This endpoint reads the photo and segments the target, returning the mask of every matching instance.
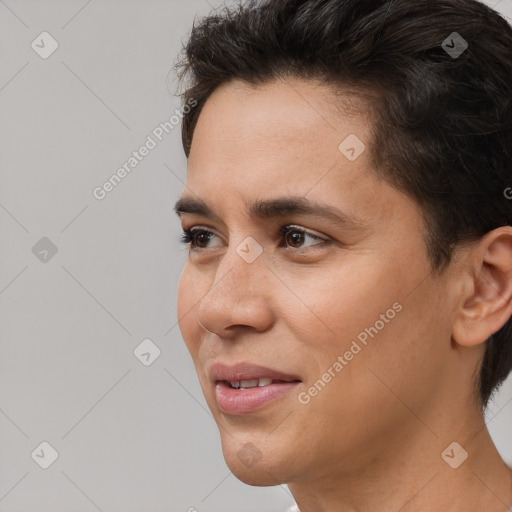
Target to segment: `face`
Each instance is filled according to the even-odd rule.
[[[191,208],[180,216],[182,228],[197,230],[180,281],[178,296],[179,328],[194,362],[204,395],[220,430],[223,453],[227,464],[239,479],[252,485],[272,485],[350,471],[395,450],[405,435],[411,435],[442,394],[445,383],[454,300],[447,277],[433,276],[424,245],[424,226],[417,204],[377,177],[370,164],[370,122],[363,113],[335,111],[328,87],[291,79],[254,87],[235,81],[218,88],[204,106],[194,133],[184,197],[204,202],[214,215]],[[214,363],[260,365],[297,378],[295,384],[274,384],[275,398],[253,404],[265,394],[261,389],[223,390],[238,401],[238,408],[223,409],[217,398],[216,383],[210,372]],[[289,198],[318,205],[339,213],[337,220],[306,209],[288,208],[250,210],[251,204]]]

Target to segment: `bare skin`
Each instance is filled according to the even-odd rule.
[[[198,121],[189,158],[187,181],[183,196],[203,200],[219,218],[187,213],[180,215],[183,228],[201,227],[212,233],[199,246],[191,248],[178,291],[179,326],[195,365],[202,389],[220,431],[224,459],[236,477],[247,484],[261,486],[287,484],[302,512],[506,512],[512,505],[512,471],[502,460],[487,431],[473,377],[484,355],[484,341],[512,316],[512,227],[494,229],[475,244],[459,248],[449,267],[439,276],[432,272],[423,237],[425,229],[418,204],[376,176],[370,165],[370,121],[366,115],[334,111],[329,88],[304,81],[288,79],[254,87],[238,81],[221,86],[208,99]],[[299,390],[248,415],[229,415],[220,411],[208,372],[214,361],[256,363],[300,376]],[[247,204],[255,200],[297,196],[337,208],[352,219],[344,224],[313,215],[291,214],[269,219],[249,218]],[[352,133],[368,146],[356,160],[350,161],[337,147]],[[250,235],[264,251],[250,264],[235,249]],[[378,330],[352,357],[344,356],[361,333],[372,326]],[[279,234],[279,228],[291,224],[310,231],[321,240],[306,234],[302,240]],[[255,446],[261,458],[251,467],[239,456],[247,442]],[[331,368],[331,379],[319,392],[308,391]],[[340,372],[332,369],[340,354],[345,362]]]

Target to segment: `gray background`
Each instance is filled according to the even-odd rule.
[[[218,1],[194,0],[0,1],[0,170],[0,225],[2,244],[0,272],[0,446],[0,512],[133,512],[187,512],[192,506],[199,512],[280,511],[292,500],[286,486],[263,488],[247,486],[233,476],[223,460],[218,431],[205,403],[192,362],[177,326],[176,293],[185,253],[177,242],[181,229],[171,207],[183,190],[187,165],[181,148],[179,124],[101,201],[91,191],[102,184],[181,106],[174,94],[176,79],[167,76],[196,15],[206,15]],[[512,382],[510,378],[488,412],[489,427],[502,455],[512,465]],[[60,46],[45,59],[30,46],[35,39],[41,53],[50,49],[50,41],[39,35],[47,30]],[[133,350],[147,337],[154,343],[148,354],[137,359]],[[512,19],[512,0],[488,2]],[[52,456],[44,440],[58,452],[58,458],[46,470],[39,466]],[[155,345],[162,352],[156,360]]]

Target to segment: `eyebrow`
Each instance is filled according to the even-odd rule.
[[[272,199],[258,200],[249,204],[249,214],[252,218],[267,219],[276,218],[292,214],[298,214],[309,215],[344,225],[349,228],[360,229],[367,227],[361,220],[338,209],[330,205],[322,204],[305,198],[300,196],[291,196]],[[221,222],[220,218],[204,201],[190,197],[182,197],[175,203],[174,210],[179,217],[186,213],[198,215],[209,218]]]

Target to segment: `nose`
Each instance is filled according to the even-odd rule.
[[[251,329],[261,332],[270,328],[274,320],[273,312],[271,306],[271,289],[276,285],[272,281],[272,273],[265,263],[265,253],[260,254],[254,261],[249,262],[237,252],[235,246],[227,250],[213,275],[213,279],[208,291],[200,301],[197,307],[197,316],[199,324],[206,330],[216,334],[222,338],[234,338],[241,329]]]

